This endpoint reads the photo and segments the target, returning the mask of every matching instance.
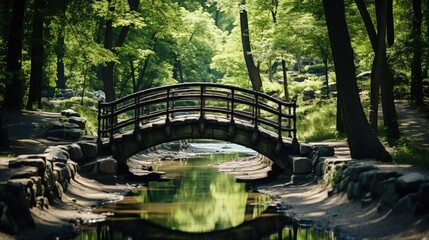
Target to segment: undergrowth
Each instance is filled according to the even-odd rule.
[[[429,166],[429,149],[425,148],[424,147],[419,145],[412,141],[405,138],[400,138],[396,143],[394,149],[393,157],[394,161],[398,163],[415,164],[424,165]]]

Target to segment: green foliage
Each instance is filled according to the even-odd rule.
[[[335,169],[330,180],[330,183],[333,188],[337,187],[340,183],[342,176],[342,170],[338,169]]]
[[[421,146],[410,140],[405,138],[400,138],[395,144],[393,156],[395,162],[399,163],[414,164],[424,165],[429,166],[429,149],[423,146]]]
[[[53,100],[49,101],[45,99],[43,105],[45,111],[55,112],[59,112],[65,109],[72,109],[79,113],[82,118],[86,120],[86,126],[85,133],[91,135],[96,135],[98,127],[98,118],[97,101],[93,99],[86,97],[83,98],[83,103],[81,97],[73,97],[69,99],[59,100]]]

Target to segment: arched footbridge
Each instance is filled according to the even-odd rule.
[[[282,169],[287,168],[287,156],[297,150],[298,144],[296,136],[296,102],[285,102],[260,92],[228,85],[209,83],[184,83],[143,90],[112,102],[98,104],[98,142],[104,151],[108,151],[118,160],[119,164],[123,164],[127,158],[145,149],[159,144],[182,139],[213,139],[231,142],[250,148],[269,158]]]

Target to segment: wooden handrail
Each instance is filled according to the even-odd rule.
[[[287,136],[292,138],[296,142],[296,102],[285,102],[261,92],[251,90],[228,85],[209,83],[183,83],[179,84],[148,89],[134,93],[117,100],[105,103],[101,102],[98,103],[98,142],[107,137],[112,140],[115,133],[131,128],[138,130],[140,123],[150,121],[156,118],[165,117],[167,122],[176,114],[180,112],[186,112],[198,114],[203,121],[206,114],[223,115],[232,122],[236,119],[248,120],[256,129],[260,127],[266,126],[273,129],[278,136],[279,140],[282,140],[283,132],[287,132]]]

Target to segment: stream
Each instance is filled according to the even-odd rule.
[[[257,155],[254,151],[234,144],[219,142],[207,142],[203,143],[191,143],[189,148],[183,152],[173,154],[168,160],[152,159],[150,163],[154,171],[161,171],[166,173],[166,178],[158,181],[151,181],[129,192],[121,201],[103,204],[92,211],[106,216],[104,221],[93,223],[83,226],[81,234],[75,240],[98,239],[247,239],[333,239],[328,232],[316,229],[305,223],[299,225],[291,218],[286,216],[280,208],[274,204],[269,196],[255,191],[246,183],[238,182],[230,176],[217,171],[216,164],[251,155]],[[139,158],[147,163],[147,156],[134,156],[134,160]]]

